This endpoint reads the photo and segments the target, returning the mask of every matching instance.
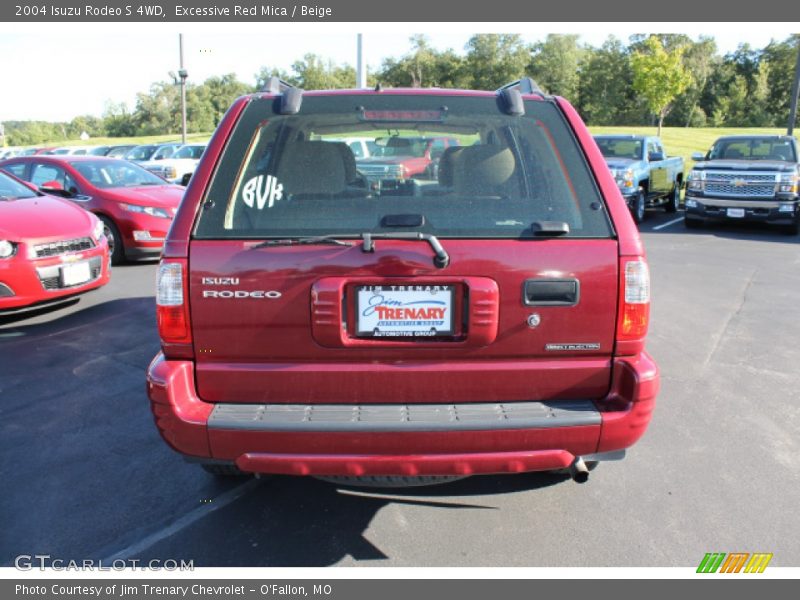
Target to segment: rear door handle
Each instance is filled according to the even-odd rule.
[[[528,306],[574,306],[579,302],[580,292],[580,285],[578,279],[529,279],[523,283],[523,303]]]

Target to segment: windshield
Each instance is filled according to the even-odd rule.
[[[99,188],[131,187],[151,185],[166,185],[166,182],[148,171],[130,162],[113,160],[89,160],[87,161],[75,161],[70,163],[79,173],[93,185]]]
[[[129,160],[140,161],[144,161],[149,160],[155,151],[158,146],[139,146],[135,147],[128,151],[125,155],[125,159]]]
[[[183,146],[177,151],[175,153],[172,158],[181,159],[200,159],[205,148],[204,146]]]
[[[414,138],[402,137],[399,134],[388,138],[378,138],[375,143],[380,149],[380,156],[389,157],[424,157],[428,144],[428,140],[423,138]]]
[[[500,111],[495,97],[449,97],[417,95],[378,95],[361,97],[323,96],[304,98],[301,114],[290,116],[274,115],[272,100],[254,100],[244,111],[220,160],[194,235],[203,238],[257,238],[329,235],[356,236],[364,232],[393,232],[402,227],[442,237],[515,238],[535,237],[533,231],[540,221],[564,222],[570,230],[565,237],[609,237],[612,232],[601,197],[578,144],[554,102],[526,101],[526,117],[509,116]],[[411,149],[419,159],[385,162],[356,159],[348,141],[382,138],[394,140],[382,149]]]
[[[607,158],[617,158],[639,160],[642,158],[642,140],[623,139],[596,137],[595,139],[603,156]]]
[[[778,138],[724,138],[719,140],[712,146],[708,156],[709,160],[719,159],[736,160],[763,160],[793,162],[797,162],[794,147],[790,140]]]
[[[29,188],[15,180],[1,171],[0,172],[0,200],[16,199],[36,197],[38,195]]]

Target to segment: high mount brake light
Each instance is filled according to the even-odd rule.
[[[365,110],[361,112],[361,121],[386,122],[443,122],[447,110]]]

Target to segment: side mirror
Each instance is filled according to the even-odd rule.
[[[705,160],[705,156],[706,155],[701,152],[695,152],[691,154],[691,159],[696,162],[704,161]]]
[[[648,160],[651,162],[656,162],[665,160],[665,156],[663,152],[650,152],[648,155]]]
[[[39,188],[43,193],[60,195],[62,196],[66,196],[68,192],[65,191],[61,183],[57,181],[47,181],[42,184]]]

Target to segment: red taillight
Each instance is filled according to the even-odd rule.
[[[620,296],[617,329],[617,346],[619,354],[636,354],[642,350],[649,323],[650,299],[650,281],[648,265],[642,256],[631,258],[622,258],[620,264]]]
[[[181,259],[168,259],[160,263],[157,275],[156,297],[158,330],[162,342],[167,344],[182,343],[191,343],[191,332],[188,309],[188,301],[186,271],[186,261]]]

